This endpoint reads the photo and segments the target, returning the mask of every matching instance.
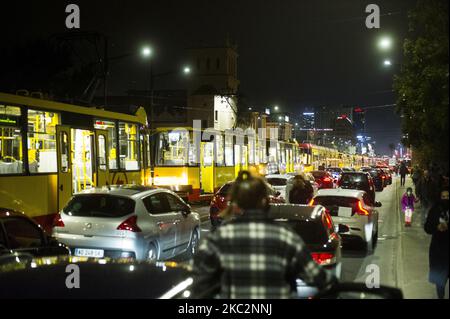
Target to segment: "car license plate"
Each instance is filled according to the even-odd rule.
[[[351,217],[352,215],[352,208],[348,207],[339,207],[338,213],[338,217]]]
[[[92,249],[88,249],[76,248],[75,251],[75,256],[84,257],[104,258],[104,250]]]

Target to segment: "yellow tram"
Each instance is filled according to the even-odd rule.
[[[0,93],[0,207],[26,212],[46,228],[50,226],[54,216],[67,202],[74,193],[94,187],[116,184],[142,184],[171,188],[189,201],[207,200],[222,185],[234,179],[240,170],[247,169],[262,175],[266,175],[268,162],[274,162],[278,165],[280,173],[287,173],[316,170],[322,165],[358,168],[372,164],[376,161],[365,156],[340,153],[335,149],[310,144],[260,139],[250,134],[214,130],[201,132],[190,127],[174,128],[158,128],[152,132],[147,131],[147,115],[142,107],[134,115],[112,112],[90,107],[79,106],[40,99]]]
[[[143,167],[144,139],[139,133],[141,129],[146,123],[146,115],[144,109],[139,109],[136,115],[131,115],[106,111],[94,108],[78,106],[35,98],[0,93],[0,207],[21,211],[34,218],[43,226],[50,226],[53,217],[66,203],[74,193],[88,188],[110,184],[131,183],[140,184],[144,182],[145,167]]]

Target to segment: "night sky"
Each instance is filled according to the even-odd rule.
[[[408,29],[407,13],[416,3],[412,0],[367,1],[333,0],[285,0],[253,1],[245,0],[133,1],[79,1],[36,1],[17,1],[6,6],[5,1],[0,4],[1,19],[0,24],[2,46],[10,46],[55,33],[65,31],[65,6],[70,3],[77,3],[81,9],[81,28],[85,31],[96,31],[106,34],[110,40],[110,56],[139,51],[143,44],[151,44],[155,51],[154,62],[158,73],[179,67],[186,62],[186,48],[202,45],[218,45],[224,43],[227,35],[238,45],[239,58],[238,71],[241,83],[240,90],[253,106],[279,105],[283,110],[298,113],[309,107],[328,105],[334,106],[347,105],[370,107],[396,103],[392,89],[392,78],[399,66],[387,69],[382,66],[383,58],[390,58],[397,63],[401,63],[401,46]],[[380,108],[369,108],[366,115],[368,132],[377,140],[377,153],[389,153],[388,144],[400,142],[400,118],[395,115],[393,107]],[[111,64],[110,81],[110,94],[122,94],[129,89],[143,89],[146,84],[145,62],[137,55]],[[381,9],[381,29],[366,29],[365,24],[365,7],[372,2],[378,4]],[[376,47],[377,39],[385,34],[394,38],[394,46],[390,52],[384,54]],[[183,88],[185,83],[175,78],[156,83],[159,88]]]

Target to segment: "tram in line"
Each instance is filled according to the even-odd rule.
[[[277,163],[280,173],[287,173],[316,170],[320,165],[358,168],[370,164],[370,159],[364,156],[344,154],[334,149],[308,144],[293,142],[261,140],[250,136],[231,135],[226,132],[214,131],[211,138],[203,138],[203,133],[188,127],[180,128],[158,128],[152,132],[148,131],[147,117],[144,109],[140,107],[134,115],[107,111],[92,107],[86,107],[23,96],[0,93],[0,207],[24,212],[45,227],[50,227],[55,214],[63,208],[73,194],[91,188],[119,184],[130,184],[153,185],[172,189],[191,202],[206,200],[225,183],[234,179],[240,170],[247,169],[257,174],[266,175],[269,162]]]

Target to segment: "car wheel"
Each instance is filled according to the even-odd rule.
[[[157,246],[155,244],[151,243],[147,251],[146,256],[148,261],[156,261],[158,258],[158,253]]]
[[[198,230],[199,229],[195,228],[192,233],[191,240],[189,246],[188,245],[187,256],[189,258],[193,258],[197,250],[199,243],[199,235]]]

